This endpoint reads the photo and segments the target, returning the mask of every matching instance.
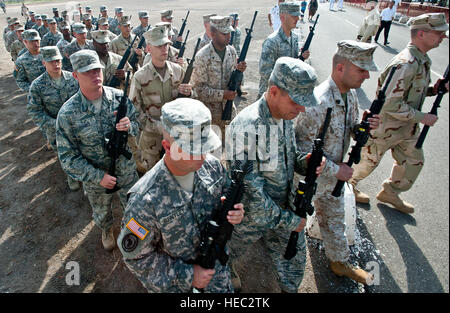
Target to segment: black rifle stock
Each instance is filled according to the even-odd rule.
[[[239,57],[237,63],[238,64],[241,62],[245,61],[246,57],[252,37],[252,33],[253,31],[254,25],[258,11],[255,11],[251,25],[250,29],[246,29],[247,34]],[[228,84],[228,90],[232,91],[236,91],[238,89],[242,82],[243,77],[243,73],[239,70],[235,69],[232,74],[230,80]],[[224,120],[231,120],[232,110],[233,104],[233,100],[227,100],[223,111],[221,119]]]
[[[302,218],[306,218],[307,214],[312,215],[314,211],[314,208],[312,204],[312,199],[316,191],[317,184],[316,181],[317,177],[316,170],[320,165],[324,154],[323,149],[325,136],[331,120],[332,108],[328,108],[327,111],[321,134],[314,141],[314,145],[312,153],[308,161],[308,165],[305,179],[299,181],[294,200],[294,213]],[[296,255],[297,251],[296,247],[298,239],[299,233],[295,231],[292,231],[285,251],[284,258],[288,260],[292,259]]]
[[[113,132],[112,132],[111,136],[107,142],[106,148],[111,159],[111,163],[108,172],[109,175],[116,177],[116,162],[121,154],[129,160],[131,159],[132,155],[127,149],[128,132],[124,131],[118,131],[116,128],[116,124],[118,124],[120,120],[126,116],[127,112],[127,99],[128,101],[127,91],[129,83],[130,72],[127,72],[127,75],[125,83],[125,89],[118,108]],[[113,193],[119,190],[121,187],[116,183],[113,189],[106,189],[106,193],[109,194]]]
[[[429,114],[437,115],[437,111],[440,106],[440,104],[444,95],[447,91],[445,87],[445,84],[450,81],[449,80],[449,65],[448,65],[445,72],[444,77],[444,79],[440,81],[438,88],[438,93],[431,110]],[[415,148],[420,149],[422,148],[423,144],[424,141],[427,135],[427,134],[430,127],[431,126],[425,125],[422,130],[416,143]]]
[[[241,201],[245,186],[244,185],[244,176],[253,169],[253,163],[250,161],[246,161],[243,165],[241,161],[236,161],[236,166],[231,175],[231,185],[225,195],[226,199],[222,204],[219,210],[215,210],[212,214],[211,218],[207,221],[206,226],[202,233],[202,237],[199,249],[199,253],[195,263],[206,269],[215,269],[216,259],[224,266],[228,261],[229,257],[225,250],[226,244],[231,238],[234,226],[227,221],[228,211],[234,210],[234,205]],[[194,288],[194,292],[203,292],[202,290],[198,290]]]
[[[198,38],[194,51],[193,56],[191,60],[187,59],[188,65],[186,72],[182,81],[181,84],[188,84],[190,80],[193,71],[193,67],[195,60],[196,55],[198,51],[201,40],[201,38]],[[178,93],[177,99],[178,98],[187,97],[189,96],[183,95],[185,94]]]
[[[188,11],[186,16],[183,20],[183,22],[179,32],[178,36],[183,36],[184,31],[186,26],[187,21],[190,11]],[[176,41],[173,46],[174,48],[179,49],[181,48],[181,42],[177,41]]]
[[[182,58],[184,55],[185,50],[187,42],[188,37],[190,32],[190,30],[188,30],[184,41],[181,45],[181,47],[179,49],[178,58]]]
[[[124,69],[126,63],[131,53],[131,49],[133,48],[134,43],[137,38],[137,36],[135,36],[135,37],[131,43],[128,47],[123,56],[116,70],[120,70]],[[111,79],[108,85],[108,86],[116,88],[119,86],[120,86],[120,80],[114,75]]]
[[[137,70],[138,56],[136,52],[134,51],[132,56],[128,62],[133,69],[134,73]],[[145,39],[143,35],[142,35],[138,44],[137,49],[142,49],[142,48],[145,43]],[[148,31],[150,27],[151,26],[148,26],[146,31]],[[135,40],[137,36],[138,35],[136,35]]]
[[[350,168],[354,163],[359,164],[361,157],[361,151],[364,146],[367,142],[370,134],[370,125],[368,121],[374,114],[379,114],[384,104],[386,97],[386,91],[394,74],[397,69],[397,66],[392,67],[386,80],[383,88],[379,92],[377,98],[372,103],[370,109],[370,113],[365,115],[365,116],[359,125],[356,125],[355,134],[355,145],[353,145],[350,153],[349,154],[349,158],[346,163]],[[342,189],[344,185],[345,181],[338,180],[332,193],[333,197],[340,197]]]
[[[308,50],[314,35],[314,31],[320,14],[318,14],[314,23],[313,26],[310,26],[310,31],[306,40],[304,44],[298,57],[301,61],[304,61],[303,55],[302,57],[303,52]]]

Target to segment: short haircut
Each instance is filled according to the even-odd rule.
[[[332,62],[333,70],[339,64],[343,64],[345,65],[351,62],[346,58],[341,56],[336,53],[333,57]]]
[[[267,91],[269,91],[272,86],[274,86],[281,90],[282,95],[288,94],[287,93],[287,91],[277,85],[276,84],[271,77],[270,79],[269,77],[268,87]]]

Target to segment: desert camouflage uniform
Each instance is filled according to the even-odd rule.
[[[20,40],[15,40],[10,46],[10,53],[13,61],[15,62],[20,55],[18,54],[24,49],[26,50],[25,44]]]
[[[122,56],[112,52],[108,52],[108,56],[106,64],[103,59],[99,57],[100,61],[100,63],[104,66],[103,73],[103,81],[104,85],[107,85],[111,80],[113,76],[114,76],[118,66],[122,58]],[[126,62],[124,68],[125,72],[131,70],[131,67],[128,62]],[[118,89],[123,89],[124,81],[123,81]]]
[[[305,153],[311,152],[316,138],[317,138],[322,129],[328,106],[333,108],[330,124],[325,138],[324,153],[327,159],[325,168],[317,180],[317,188],[314,203],[325,248],[326,257],[334,262],[346,262],[349,257],[349,251],[347,239],[345,235],[345,215],[344,196],[335,197],[331,194],[337,182],[336,175],[339,169],[339,164],[343,161],[349,146],[354,127],[358,122],[358,99],[354,88],[346,93],[346,103],[333,79],[330,77],[318,87],[314,91],[321,105],[307,108],[305,113],[300,113],[296,121],[296,132],[297,146]]]
[[[168,54],[168,61],[175,63],[176,63],[178,57],[179,51],[179,49],[177,49],[170,45],[169,47]],[[144,65],[150,62],[152,58],[150,53],[147,53],[143,61],[143,65]],[[186,64],[186,62],[183,63]]]
[[[46,33],[42,38],[41,41],[40,45],[41,47],[50,46],[55,46],[59,41],[59,40],[63,38],[63,36],[58,30],[56,34],[54,34],[51,32]]]
[[[93,212],[93,219],[97,226],[103,230],[109,230],[113,221],[111,205],[113,194],[105,194],[106,189],[99,185],[105,174],[109,169],[111,159],[106,148],[106,140],[112,133],[116,126],[114,113],[118,108],[123,91],[117,89],[103,86],[102,106],[99,112],[90,101],[85,98],[80,90],[62,106],[58,114],[56,125],[56,135],[58,155],[63,169],[69,175],[76,180],[83,182],[83,187],[88,196]],[[122,207],[125,208],[127,200],[127,192],[137,181],[136,165],[133,159],[129,160],[122,155],[117,159],[116,168],[117,185],[121,187],[118,193]],[[126,115],[131,120],[129,134],[136,135],[138,130],[138,124],[135,111],[132,102],[127,101],[128,110]]]
[[[193,267],[194,261],[198,256],[201,232],[212,212],[221,205],[220,198],[225,192],[224,188],[228,182],[225,171],[220,162],[211,155],[207,155],[205,162],[199,170],[195,172],[193,194],[181,188],[177,181],[165,165],[164,160],[160,160],[129,192],[129,200],[122,222],[122,230],[118,238],[118,245],[124,257],[125,264],[137,277],[149,292],[167,293],[182,292],[187,293],[191,291],[194,272]],[[216,261],[215,274],[205,290],[207,292],[233,292],[228,264],[224,267]],[[138,239],[138,244],[136,250],[129,252],[123,250],[122,241],[125,236],[133,233],[125,226],[132,218],[149,232],[143,240]]]
[[[262,238],[268,249],[281,289],[287,292],[296,292],[303,278],[306,261],[306,248],[304,231],[300,232],[297,247],[298,251],[295,257],[288,261],[283,257],[291,232],[301,223],[301,218],[288,208],[287,203],[294,201],[291,194],[294,174],[294,170],[304,175],[306,168],[305,155],[298,152],[295,137],[293,122],[285,119],[281,129],[271,115],[265,98],[261,98],[256,102],[242,110],[230,124],[228,139],[237,134],[244,134],[242,144],[245,150],[239,150],[233,156],[232,160],[251,159],[252,142],[257,136],[258,148],[257,160],[254,164],[253,171],[245,177],[246,188],[242,200],[246,213],[241,224],[236,225],[229,245],[231,252],[232,260],[236,259],[246,251],[251,244]],[[229,169],[233,169],[234,162],[227,161]],[[234,151],[229,149],[230,142],[227,142],[227,151]],[[226,159],[232,159],[228,155]],[[239,136],[236,141],[240,141]]]
[[[211,110],[212,118],[212,124],[219,126],[222,132],[222,143],[225,135],[225,128],[230,122],[221,120],[223,110],[227,101],[223,99],[224,91],[228,89],[228,84],[232,73],[235,69],[237,64],[237,58],[235,49],[228,45],[226,48],[225,56],[223,61],[215,51],[212,42],[211,43],[204,47],[197,53],[193,72],[191,78],[191,83],[193,87],[198,95],[197,99],[201,101]],[[233,103],[232,119],[235,115],[236,109]]]
[[[371,135],[361,154],[361,162],[354,166],[354,171],[351,182],[356,183],[369,175],[378,165],[386,151],[391,150],[395,162],[388,182],[393,191],[400,193],[409,190],[417,178],[424,164],[423,150],[414,148],[420,133],[419,124],[424,117],[425,113],[421,112],[422,106],[426,96],[431,96],[430,75],[431,59],[419,51],[413,44],[409,43],[406,48],[393,58],[383,71],[378,81],[378,90],[380,89],[392,67],[397,65],[397,70],[386,93],[386,100],[381,112],[381,123],[378,129],[371,131]]]
[[[372,36],[375,36],[380,25],[381,21],[381,16],[379,10],[378,12],[378,8],[374,8],[373,10],[369,12],[367,16],[364,18],[363,23],[360,27],[358,31],[358,37],[361,36],[360,41],[365,42],[369,42],[370,44]]]
[[[13,75],[19,88],[24,91],[28,92],[31,84],[36,78],[46,71],[45,67],[42,63],[43,58],[40,54],[36,56],[31,55],[28,50],[17,58]]]
[[[130,98],[134,104],[137,112],[141,131],[139,142],[139,146],[141,162],[148,172],[159,160],[162,147],[161,143],[162,135],[160,122],[161,108],[164,104],[175,99],[178,95],[178,87],[181,83],[184,76],[184,71],[182,67],[171,62],[166,62],[166,70],[164,78],[157,72],[151,61],[134,74],[130,90]]]
[[[277,31],[272,33],[263,43],[259,65],[259,69],[260,77],[258,98],[260,98],[263,93],[267,91],[269,78],[277,59],[284,56],[293,57],[299,53],[298,45],[299,39],[297,34],[293,32],[291,33],[291,37],[287,37],[282,27],[280,27]]]
[[[127,49],[135,37],[137,35],[130,34],[129,38],[125,39],[121,33],[118,37],[111,41],[110,46],[110,51],[122,56],[124,55]],[[137,38],[133,44],[133,48],[137,48],[137,47],[139,43]],[[134,51],[133,49],[130,54],[130,58],[133,55]]]

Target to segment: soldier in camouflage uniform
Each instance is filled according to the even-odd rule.
[[[51,18],[50,19],[46,19],[49,25],[49,32],[45,34],[42,38],[41,43],[41,47],[50,46],[55,46],[59,41],[59,40],[63,38],[62,34],[58,31],[57,26],[55,19]]]
[[[86,15],[90,15],[91,19],[91,26],[92,30],[95,30],[94,25],[97,25],[98,19],[98,18],[93,15],[93,11],[91,7],[89,6],[88,5],[85,9]],[[88,30],[90,27],[87,26]]]
[[[70,26],[67,22],[63,21],[60,25],[61,32],[63,37],[59,40],[56,44],[60,52],[63,57],[62,64],[63,70],[68,71],[72,71],[72,67],[70,61],[67,57],[64,56],[64,51],[65,47],[69,45],[73,39],[71,35]]]
[[[37,32],[42,25],[42,18],[40,14],[36,14],[35,17],[35,22],[36,20],[35,24],[29,29],[35,29]]]
[[[225,135],[225,126],[230,122],[222,120],[222,113],[227,100],[233,100],[237,95],[235,91],[227,90],[227,86],[231,77],[232,72],[236,69],[242,72],[246,70],[246,62],[237,63],[237,56],[234,48],[228,45],[230,40],[230,34],[233,29],[231,25],[232,20],[231,17],[214,16],[210,18],[212,41],[198,52],[196,57],[196,61],[191,79],[192,84],[198,95],[198,99],[204,103],[211,111],[212,114],[213,124],[220,127],[222,139]],[[235,108],[233,103],[233,117],[235,114]]]
[[[92,39],[91,34],[91,32],[95,30],[93,26],[93,17],[89,14],[83,14],[82,19],[84,25],[85,23],[87,34],[87,39],[91,40]]]
[[[176,41],[182,42],[183,40],[183,38],[177,34],[179,34],[179,29],[174,26],[173,25],[173,18],[174,18],[172,10],[164,10],[160,12],[161,16],[161,22],[167,22],[171,24],[171,27],[174,34],[171,40],[174,45]]]
[[[24,91],[28,92],[31,84],[33,81],[35,79],[45,72],[45,68],[42,62],[42,56],[40,53],[40,36],[36,30],[27,30],[22,33],[23,42],[28,50],[16,59],[13,75],[19,88]]]
[[[234,34],[232,46],[235,48],[238,58],[240,55],[241,49],[240,45],[241,41],[241,37],[242,33],[241,29],[238,27],[239,23],[239,17],[238,13],[230,13],[230,17],[232,17],[233,19],[232,27],[234,28]],[[236,20],[234,22],[234,17],[236,16]]]
[[[81,50],[94,50],[93,43],[92,45],[92,40],[88,40],[87,37],[87,31],[85,25],[81,23],[76,23],[72,24],[72,29],[75,40],[72,40],[72,42],[64,48],[64,57],[65,57],[70,60],[70,56],[76,52],[80,51]]]
[[[122,16],[120,20],[120,26],[121,32],[118,37],[111,41],[110,46],[110,50],[115,53],[122,56],[124,55],[127,49],[133,41],[136,36],[137,35],[131,34],[131,16]],[[143,52],[142,49],[136,49],[139,43],[137,38],[133,44],[132,50],[128,59],[128,61],[135,52],[138,56],[138,63],[141,63],[142,56]]]
[[[37,125],[52,148],[56,153],[56,119],[58,112],[63,104],[78,91],[79,86],[77,81],[70,72],[62,71],[62,57],[57,47],[54,46],[42,47],[40,51],[43,57],[43,61],[46,71],[36,79],[35,79],[31,85],[28,99],[27,110],[34,123]],[[79,182],[67,175],[68,186],[72,190],[79,190]]]
[[[205,32],[202,38],[199,46],[199,50],[210,43],[211,41],[210,21],[210,18],[214,16],[217,16],[217,14],[213,13],[211,14],[209,14],[203,15],[203,20],[204,24]]]
[[[20,55],[23,54],[26,50],[25,44],[23,43],[22,34],[24,30],[23,26],[19,24],[15,26],[15,31],[18,38],[18,39],[11,44],[10,49],[10,53],[13,61],[15,62]]]
[[[31,11],[29,11],[29,15],[30,19],[26,22],[25,26],[25,30],[30,29],[34,26],[36,22],[35,19],[35,12]]]
[[[293,201],[292,194],[294,171],[305,176],[307,153],[301,154],[297,148],[292,120],[307,107],[316,105],[317,101],[313,94],[313,89],[317,78],[314,69],[305,63],[293,58],[283,57],[278,59],[271,75],[267,92],[258,101],[243,109],[235,118],[229,126],[226,146],[228,169],[233,170],[236,160],[247,160],[254,161],[253,171],[245,176],[246,186],[242,200],[247,212],[243,222],[235,227],[229,245],[231,253],[234,278],[233,285],[235,289],[240,289],[240,279],[234,268],[236,260],[249,249],[250,245],[261,238],[267,247],[282,292],[296,293],[303,278],[306,261],[306,243],[303,229],[306,221],[295,214],[291,209]],[[292,231],[298,232],[299,236],[296,247],[298,251],[295,257],[287,261],[283,256]],[[316,170],[319,175],[323,168],[324,161]]]
[[[259,65],[259,69],[260,77],[258,98],[260,98],[267,89],[268,80],[272,71],[274,65],[277,59],[282,56],[297,57],[299,54],[299,39],[297,34],[291,30],[295,28],[300,16],[300,7],[298,3],[288,2],[284,2],[279,5],[281,23],[281,27],[270,35],[263,43]],[[301,54],[305,60],[309,58],[310,54],[308,49]]]
[[[98,30],[102,30],[107,32],[109,40],[111,41],[118,37],[117,36],[117,35],[110,31],[109,28],[109,23],[108,18],[102,17],[98,20]]]
[[[9,31],[4,35],[4,39],[5,47],[8,52],[10,52],[10,47],[12,43],[18,39],[17,35],[14,30],[16,26],[20,24],[19,20],[16,18],[11,18],[9,22],[8,23]]]
[[[314,140],[318,137],[325,119],[327,107],[333,108],[330,124],[324,142],[324,152],[327,158],[326,166],[322,175],[317,181],[317,188],[314,203],[325,249],[325,253],[330,263],[331,270],[339,276],[346,276],[362,284],[369,284],[373,277],[363,270],[355,267],[348,262],[350,254],[345,229],[345,206],[343,194],[338,197],[331,195],[338,180],[347,181],[351,178],[353,170],[343,160],[349,147],[350,141],[359,122],[358,99],[355,88],[360,88],[364,80],[369,78],[369,71],[377,71],[378,69],[373,60],[373,55],[377,46],[371,44],[358,42],[351,40],[338,41],[338,50],[333,57],[333,69],[330,77],[315,89],[314,93],[320,101],[320,105],[306,109],[305,113],[300,115],[296,122],[296,133],[297,145],[302,152],[312,151]],[[371,128],[377,128],[380,116],[375,115],[369,119]]]
[[[109,17],[108,14],[108,10],[107,6],[103,5],[101,5],[99,9],[100,9],[101,17],[99,18],[106,18],[108,22],[109,25],[114,19],[114,17]]]
[[[434,86],[430,86],[430,74],[431,60],[426,52],[439,46],[446,34],[445,33],[449,28],[443,13],[428,13],[414,18],[410,21],[411,41],[406,48],[393,58],[385,68],[378,81],[378,90],[382,87],[387,76],[393,66],[398,66],[386,95],[386,100],[380,114],[382,123],[379,129],[372,131],[369,139],[361,154],[361,162],[354,166],[354,173],[350,182],[356,187],[357,183],[369,175],[378,165],[386,151],[390,150],[395,161],[389,178],[384,181],[383,188],[376,197],[379,201],[390,204],[399,211],[410,214],[414,212],[414,207],[399,197],[400,193],[410,189],[419,175],[424,163],[423,150],[414,148],[420,133],[419,123],[433,127],[437,119],[436,115],[421,112],[425,97],[435,95],[440,79]],[[358,202],[369,203],[370,197],[355,188],[355,195]]]
[[[106,139],[110,137],[114,130],[126,132],[132,135],[136,135],[139,128],[134,108],[131,102],[127,100],[127,115],[116,124],[115,112],[117,111],[123,92],[118,89],[103,86],[102,69],[97,53],[90,50],[82,50],[73,54],[70,59],[72,64],[74,77],[78,80],[80,87],[79,91],[62,106],[57,116],[56,137],[58,154],[63,170],[73,178],[82,182],[92,208],[94,221],[98,227],[102,229],[102,243],[105,250],[110,251],[115,247],[115,241],[113,232],[112,199],[114,194],[107,194],[106,189],[113,189],[117,184],[120,188],[118,193],[122,207],[125,208],[127,200],[126,195],[129,189],[137,182],[138,178],[134,161],[127,159],[121,154],[116,161],[116,177],[109,175],[108,171],[111,164],[111,158],[106,148]]]
[[[138,13],[139,19],[141,23],[139,26],[135,27],[131,32],[139,37],[143,37],[141,36],[147,31],[149,27],[149,22],[148,24],[149,18],[148,11],[139,11]]]
[[[119,22],[121,18],[123,15],[123,8],[121,7],[116,7],[115,10],[115,18],[110,21],[109,22],[110,29],[114,34],[119,35],[120,35],[121,31],[119,26]]]
[[[54,15],[53,19],[54,18],[57,24],[58,26],[59,24],[60,23],[64,21],[64,18],[59,16],[59,13],[58,8],[52,8],[52,10]]]
[[[137,162],[138,169],[142,174],[149,170],[159,161],[162,148],[161,144],[162,136],[160,124],[161,108],[165,103],[174,100],[180,93],[186,96],[191,96],[192,88],[191,84],[181,84],[185,73],[183,68],[177,64],[167,61],[168,48],[171,42],[168,38],[168,29],[163,26],[160,27],[156,26],[144,34],[145,39],[147,43],[147,47],[152,55],[152,60],[134,74],[130,90],[130,97],[139,113],[139,120],[141,129],[141,133],[139,143],[140,156]]]
[[[225,170],[220,161],[208,153],[221,146],[220,138],[210,129],[211,115],[209,111],[200,101],[183,98],[168,103],[162,107],[161,123],[164,133],[163,146],[166,152],[163,159],[144,176],[138,182],[129,192],[129,200],[122,222],[122,229],[117,242],[127,266],[149,292],[168,293],[191,292],[193,288],[202,289],[206,292],[233,292],[228,265],[223,266],[217,261],[214,269],[205,269],[195,263],[199,253],[202,232],[213,211],[221,208],[221,196],[225,194],[229,184]],[[234,204],[235,210],[228,211],[227,221],[234,225],[241,222],[244,215],[243,204]],[[197,140],[185,135],[197,131],[201,134]],[[200,131],[206,128],[210,131]]]
[[[47,20],[48,16],[45,14],[41,14],[42,21],[42,25],[38,27],[37,31],[38,31],[41,38],[47,33],[49,32],[49,26]]]

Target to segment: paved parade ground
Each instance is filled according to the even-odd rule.
[[[71,192],[67,186],[66,179],[55,153],[47,150],[45,140],[26,112],[26,94],[18,88],[12,75],[14,65],[2,42],[0,50],[0,292],[146,292],[142,286],[126,267],[117,248],[110,253],[101,248],[101,232],[92,222],[90,205],[82,190]],[[376,275],[376,284],[365,288],[346,278],[339,278],[329,270],[321,241],[308,238],[306,271],[299,293],[354,293],[363,292],[386,293],[430,292],[437,293],[449,293],[449,99],[446,93],[439,109],[439,121],[430,129],[424,145],[425,165],[413,188],[401,196],[415,206],[415,214],[407,215],[394,210],[374,199],[384,179],[389,176],[393,160],[388,152],[373,174],[357,186],[371,197],[370,205],[357,205],[357,236],[351,260]],[[138,26],[138,10],[149,10],[149,24],[159,23],[159,11],[170,8],[175,12],[174,25],[180,28],[182,19],[190,9],[187,27],[190,31],[186,56],[190,59],[196,41],[204,32],[202,15],[209,13],[225,15],[235,12],[240,14],[241,48],[245,38],[244,29],[250,25],[254,12],[258,11],[253,37],[247,57],[247,69],[243,88],[249,94],[235,102],[239,110],[256,101],[259,79],[258,66],[262,43],[271,32],[267,19],[268,12],[275,2],[271,0],[241,1],[176,0],[154,1],[105,1],[92,0],[73,2],[55,2],[26,4],[34,12],[51,14],[53,7],[74,10],[76,2],[93,7],[94,16],[99,16],[99,5],[106,4],[112,16],[115,7],[122,6],[126,15],[132,15],[132,26]],[[321,83],[331,74],[331,62],[338,40],[355,39],[366,11],[346,5],[343,12],[330,12],[327,3],[319,3],[319,19],[310,49],[311,57],[308,61],[316,70]],[[242,274],[242,292],[279,292],[275,277],[268,265],[267,258],[259,242],[250,248],[237,270]],[[409,28],[395,22],[390,29],[390,46],[378,45],[374,59],[381,71],[372,73],[358,93],[362,110],[367,109],[374,98],[379,74],[389,60],[406,46],[409,40]],[[442,76],[449,61],[449,40],[445,38],[440,47],[430,51],[432,83]],[[6,26],[6,16],[20,17],[20,5],[7,5],[7,15],[0,12],[0,29]],[[114,202],[114,234],[118,237],[122,214],[117,198]],[[77,266],[80,272],[80,284],[71,284],[66,277]],[[308,34],[310,22],[299,22],[299,30],[304,40]],[[428,97],[422,110],[427,113],[430,109],[435,97]]]

